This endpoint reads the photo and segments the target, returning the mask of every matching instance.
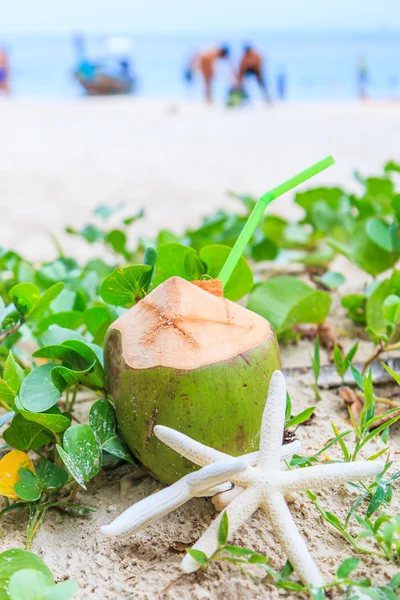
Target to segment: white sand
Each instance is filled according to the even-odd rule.
[[[137,231],[148,234],[167,226],[177,229],[196,224],[201,216],[222,206],[233,206],[226,194],[228,189],[257,195],[327,154],[335,155],[337,165],[318,177],[318,183],[352,184],[352,171],[358,169],[365,174],[378,173],[385,160],[398,157],[400,133],[400,104],[291,104],[269,108],[265,105],[229,110],[220,106],[129,98],[71,100],[0,100],[0,245],[16,247],[33,258],[48,258],[54,252],[51,243],[43,234],[51,232],[60,235],[65,224],[80,226],[88,221],[92,208],[101,203],[126,202],[133,211],[145,206],[147,213],[146,221],[137,226]],[[290,212],[290,195],[274,205],[273,211]],[[75,254],[86,252],[82,245],[66,236]]]
[[[263,106],[230,112],[223,108],[126,98],[106,100],[45,101],[1,101],[0,106],[0,245],[11,246],[31,257],[52,258],[54,250],[45,234],[60,234],[66,222],[78,227],[87,222],[94,205],[126,201],[133,211],[146,205],[147,217],[136,229],[151,235],[158,227],[196,225],[201,215],[234,202],[226,197],[227,188],[258,194],[331,152],[339,164],[317,178],[319,183],[351,184],[354,167],[366,174],[377,173],[387,158],[399,159],[400,105],[290,105],[269,109]],[[80,585],[77,600],[154,600],[160,598],[179,598],[183,600],[239,600],[305,598],[297,593],[278,591],[267,582],[259,586],[233,566],[216,564],[199,574],[184,577],[165,594],[160,593],[178,574],[183,549],[193,543],[216,514],[209,499],[196,499],[149,529],[120,541],[103,538],[98,527],[116,517],[124,508],[157,489],[159,484],[148,477],[140,481],[120,480],[131,468],[127,465],[113,472],[101,473],[86,493],[80,492],[77,500],[96,509],[97,513],[81,519],[49,512],[32,547],[55,571],[56,579],[76,578]],[[327,581],[331,580],[340,561],[354,554],[350,546],[328,525],[302,493],[291,506],[292,513]],[[345,408],[335,391],[327,391],[318,405],[313,421],[298,430],[305,454],[312,454],[332,437],[331,420],[343,431],[350,426]],[[267,555],[275,568],[281,568],[285,560],[264,517],[258,512],[237,534],[235,542]],[[12,513],[0,522],[0,550],[23,546],[26,522],[22,515]],[[349,487],[322,491],[319,496],[320,503],[343,519],[356,496]],[[398,571],[396,566],[380,559],[364,555],[357,576],[369,576],[381,584]],[[309,378],[298,377],[288,382],[295,413],[315,402]],[[284,366],[308,363],[312,345],[303,341],[297,348],[285,347],[282,354]],[[74,238],[64,236],[69,251],[77,256],[87,253],[87,247]],[[391,428],[392,459],[399,461],[399,426]],[[275,205],[274,211],[293,212],[290,196]],[[87,414],[89,401],[79,405],[83,419]],[[390,510],[399,512],[398,494]],[[343,594],[336,589],[332,597],[340,599]],[[329,456],[341,456],[336,447]],[[351,531],[355,535],[358,528],[352,524]],[[370,453],[377,449],[373,442]]]

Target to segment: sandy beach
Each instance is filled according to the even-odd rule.
[[[197,224],[201,216],[223,207],[232,207],[233,200],[226,197],[228,189],[258,195],[327,154],[334,154],[337,165],[318,177],[318,183],[354,186],[352,173],[356,169],[365,174],[378,173],[385,160],[398,156],[400,128],[400,105],[395,103],[292,104],[272,106],[258,105],[230,111],[219,105],[209,106],[197,103],[130,98],[56,100],[0,99],[0,201],[1,205],[0,242],[2,246],[15,247],[32,258],[48,258],[54,254],[54,248],[47,234],[54,233],[78,258],[88,251],[86,246],[63,234],[63,227],[68,224],[79,228],[90,220],[93,208],[99,204],[125,202],[131,212],[145,207],[146,219],[138,224],[135,233],[151,235],[161,227],[169,227],[179,231],[184,227]],[[290,194],[273,205],[273,211],[290,216],[292,209]]]
[[[52,259],[56,252],[49,234],[55,234],[70,255],[83,259],[97,250],[62,232],[66,224],[79,228],[92,220],[91,211],[98,205],[125,202],[131,214],[144,207],[147,217],[136,224],[132,235],[151,235],[166,226],[177,231],[198,223],[202,215],[236,205],[227,195],[227,189],[258,195],[327,154],[333,154],[338,164],[316,178],[312,185],[332,183],[354,188],[353,170],[367,175],[378,174],[387,159],[399,159],[400,103],[290,104],[270,107],[259,105],[237,110],[197,103],[128,98],[112,99],[40,100],[0,100],[0,247],[13,248],[31,259]],[[147,530],[125,539],[111,540],[101,535],[98,529],[136,501],[160,488],[160,484],[149,477],[135,481],[127,464],[114,471],[102,471],[86,492],[80,492],[76,500],[97,510],[88,517],[74,517],[49,511],[32,547],[54,571],[57,581],[74,577],[79,583],[78,600],[153,600],[161,598],[188,600],[250,600],[306,597],[300,594],[277,590],[268,583],[258,584],[232,565],[217,563],[197,574],[180,578],[165,594],[163,590],[180,575],[179,564],[185,548],[191,545],[216,515],[210,500],[195,499]],[[331,581],[340,561],[352,555],[351,546],[325,522],[304,494],[298,494],[291,506],[292,513],[327,581]],[[314,453],[332,437],[331,420],[343,431],[349,427],[347,411],[335,390],[327,390],[318,406],[310,426],[298,428],[305,455]],[[285,558],[261,512],[257,512],[235,537],[234,542],[269,556],[272,567],[281,569]],[[356,495],[349,487],[322,490],[319,496],[322,505],[344,519]],[[24,547],[25,522],[13,515],[0,522],[0,551],[13,547]],[[294,414],[315,403],[310,375],[288,379]],[[382,583],[399,571],[395,565],[379,558],[363,555],[358,577],[373,576],[375,583]],[[283,367],[310,364],[311,343],[303,341],[297,346],[282,347]],[[347,330],[346,348],[352,345],[350,325],[336,298],[334,311],[341,329]],[[288,194],[274,205],[273,211],[289,217],[297,210]],[[93,398],[88,393],[80,398],[78,418],[85,419]],[[400,458],[400,441],[390,434],[394,460]],[[399,512],[398,494],[389,510]],[[341,455],[336,445],[327,459]],[[334,592],[331,598],[341,598],[341,592]],[[359,530],[355,524],[350,530],[355,534]],[[373,441],[370,452],[379,448]]]

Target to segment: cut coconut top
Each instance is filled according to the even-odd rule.
[[[159,286],[111,325],[111,329],[119,330],[122,335],[123,359],[131,368],[142,369],[158,366],[172,367],[177,369],[190,370],[232,358],[257,346],[273,335],[272,327],[264,318],[224,298],[215,296],[179,277],[172,277]]]

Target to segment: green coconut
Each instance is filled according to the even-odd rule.
[[[235,456],[258,450],[260,425],[271,375],[280,365],[279,349],[275,335],[268,321],[256,314],[222,297],[217,296],[178,277],[173,277],[159,286],[111,325],[108,331],[105,346],[105,363],[109,388],[114,401],[120,432],[132,452],[150,473],[163,482],[170,484],[197,467],[159,441],[152,431],[156,424],[172,427],[207,445]]]

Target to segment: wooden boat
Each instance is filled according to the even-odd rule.
[[[83,77],[77,72],[75,76],[80,85],[84,88],[88,95],[106,95],[125,94],[130,93],[133,89],[133,80],[120,79],[106,75],[100,74],[91,80]]]

